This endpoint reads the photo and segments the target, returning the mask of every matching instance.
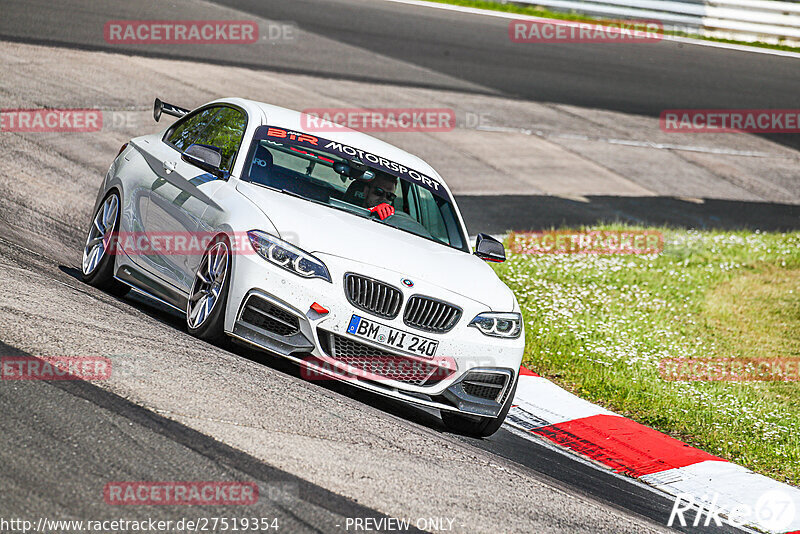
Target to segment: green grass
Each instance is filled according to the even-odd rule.
[[[662,229],[666,242],[663,253],[656,255],[530,255],[509,253],[509,260],[495,269],[517,295],[526,323],[526,351],[524,361],[530,368],[580,396],[755,471],[798,486],[800,478],[800,382],[687,382],[663,380],[657,368],[661,358],[800,357],[800,233],[705,232]],[[591,229],[622,229],[628,227],[606,226]]]
[[[511,3],[503,3],[484,0],[426,0],[431,2],[456,5],[473,8],[546,18],[584,22],[600,23],[611,20],[607,18],[592,17],[574,12],[557,12],[533,5],[529,6]],[[659,32],[668,35],[686,37],[716,42],[749,46],[795,52],[800,52],[800,48],[784,45],[761,42],[748,42],[710,37],[684,32],[666,30]]]

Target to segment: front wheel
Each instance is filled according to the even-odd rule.
[[[448,411],[441,411],[441,417],[446,427],[452,432],[472,437],[479,438],[489,437],[499,430],[503,423],[512,405],[517,387],[516,381],[511,391],[507,396],[505,403],[497,417],[483,417],[467,415]]]
[[[82,259],[82,280],[88,284],[107,291],[117,296],[124,296],[130,288],[114,278],[114,272],[116,248],[116,238],[119,227],[120,215],[120,197],[115,191],[107,195],[94,216],[87,238]]]
[[[231,263],[230,258],[230,249],[225,238],[217,238],[211,244],[204,254],[196,273],[187,306],[186,314],[187,328],[190,334],[206,341],[213,343],[223,341],[226,337],[224,331],[225,310],[230,282]]]

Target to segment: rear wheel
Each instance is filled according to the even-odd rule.
[[[223,341],[226,337],[224,330],[225,309],[230,281],[231,264],[230,257],[230,249],[225,238],[219,238],[214,240],[204,254],[196,273],[187,306],[186,316],[187,326],[189,333],[201,339],[211,342]]]
[[[497,417],[483,417],[467,415],[448,411],[441,411],[442,420],[447,428],[452,432],[468,436],[479,438],[488,437],[495,433],[502,425],[512,405],[517,387],[516,381],[511,391],[507,396],[505,403]]]
[[[93,218],[83,253],[82,264],[82,278],[85,283],[104,290],[120,297],[129,291],[129,287],[114,278],[115,257],[117,244],[116,239],[119,228],[120,214],[120,198],[116,192],[111,192],[104,200]]]

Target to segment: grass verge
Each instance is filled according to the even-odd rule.
[[[799,486],[800,482],[800,382],[747,382],[667,381],[660,376],[658,364],[662,358],[701,358],[800,357],[800,232],[786,233],[661,230],[666,240],[663,253],[656,255],[550,255],[510,254],[507,262],[495,268],[518,297],[526,325],[525,365],[578,395],[709,452],[776,479]],[[620,226],[591,227],[595,230],[631,229]]]
[[[544,9],[540,6],[528,6],[511,3],[503,3],[486,0],[425,0],[432,2],[502,12],[546,18],[584,22],[601,23],[609,18],[592,17],[574,12],[558,12]],[[703,36],[698,34],[666,30],[659,33],[673,36],[684,37],[716,42],[795,52],[800,52],[800,48],[784,45],[761,42],[749,42]]]

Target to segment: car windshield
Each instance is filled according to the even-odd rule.
[[[258,129],[249,152],[243,179],[357,215],[367,217],[400,230],[462,250],[469,251],[461,230],[452,201],[440,183],[421,173],[386,159],[340,143],[280,128],[263,126]],[[382,202],[394,207],[394,214],[381,220],[369,210]]]

